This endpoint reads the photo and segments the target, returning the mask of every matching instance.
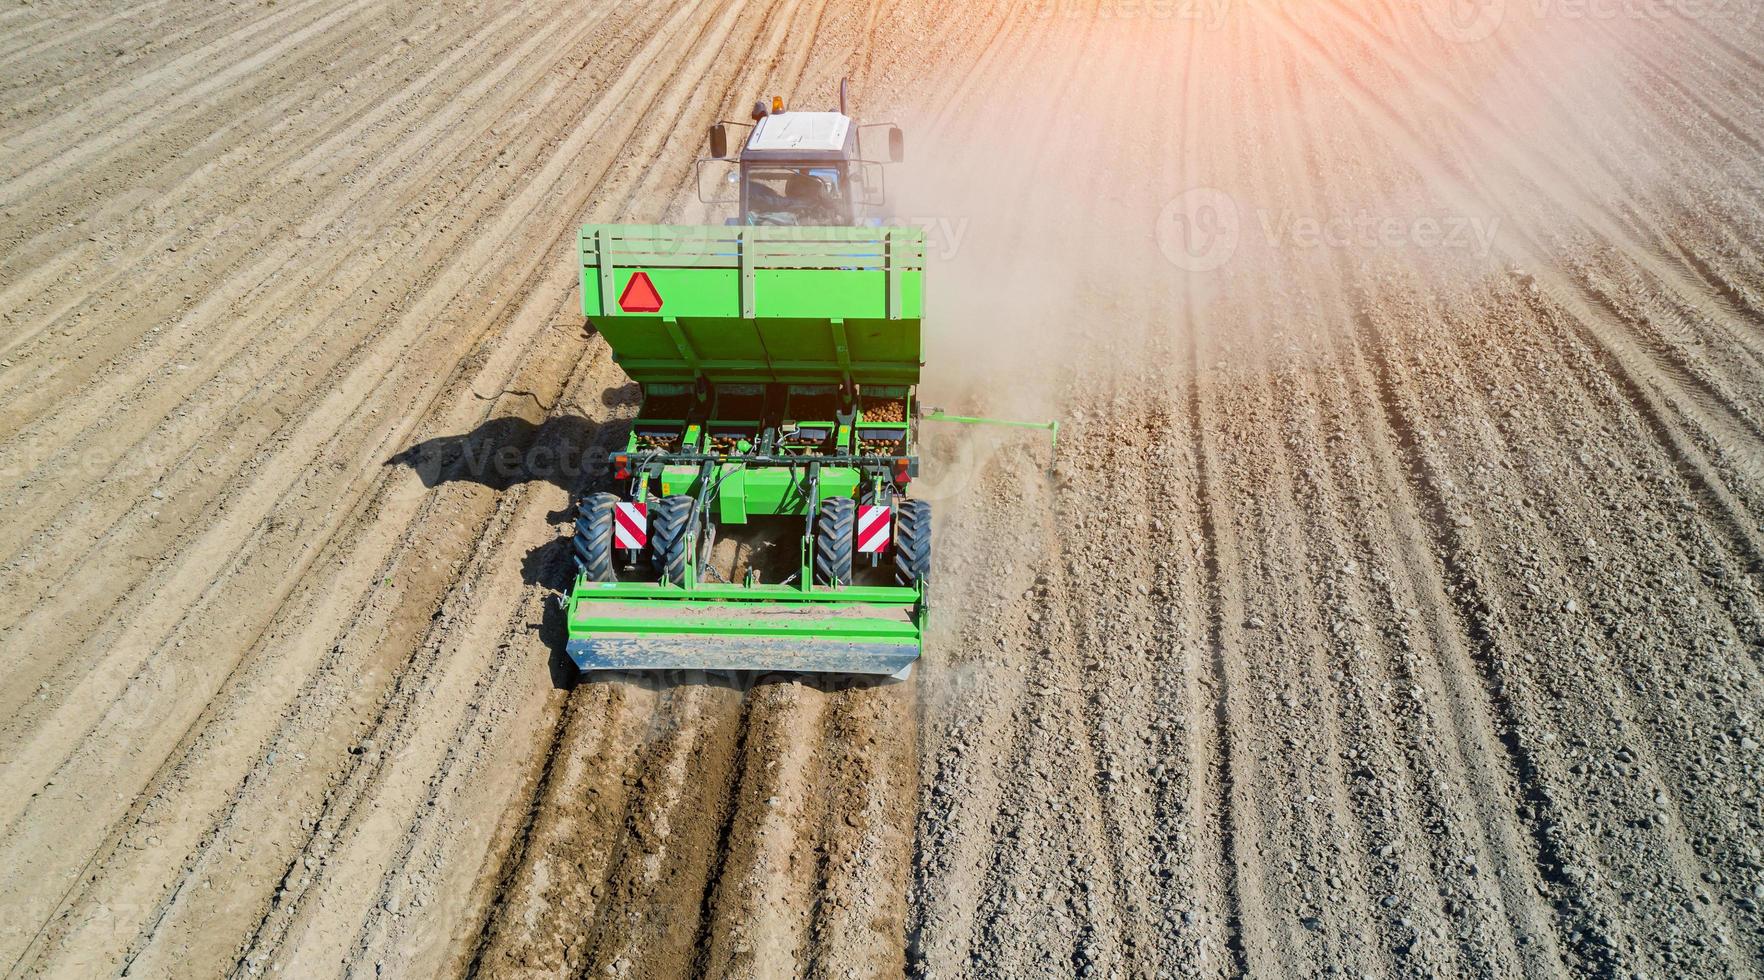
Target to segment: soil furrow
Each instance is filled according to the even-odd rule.
[[[1574,862],[1545,828],[1562,820],[1565,809],[1541,778],[1539,766],[1519,735],[1523,726],[1515,705],[1503,695],[1504,687],[1494,665],[1502,648],[1487,620],[1488,598],[1463,554],[1458,532],[1461,518],[1454,517],[1448,496],[1440,490],[1434,462],[1420,449],[1417,433],[1397,395],[1376,325],[1362,315],[1359,323],[1361,344],[1372,360],[1386,426],[1394,436],[1410,477],[1410,488],[1422,509],[1433,555],[1440,562],[1458,626],[1469,636],[1471,659],[1480,676],[1480,687],[1487,692],[1500,726],[1497,737],[1521,789],[1521,802],[1537,814],[1529,827],[1540,879],[1565,897],[1556,922],[1559,945],[1588,969],[1615,970],[1620,958],[1617,943],[1594,922],[1590,910],[1598,906],[1597,897],[1560,872]]]
[[[1764,969],[1764,748],[1764,313],[1757,22],[1730,4],[1700,11],[1368,4],[701,0],[693,4],[366,0],[41,0],[0,9],[0,668],[0,959],[10,976],[1041,977],[1752,975]],[[698,197],[706,127],[777,95],[794,111],[824,109],[847,77],[859,122],[900,122],[909,152],[888,170],[882,221],[927,229],[921,407],[1062,424],[1057,454],[1044,433],[923,422],[911,494],[936,507],[937,552],[926,653],[907,683],[820,677],[578,676],[564,651],[575,501],[614,484],[603,455],[625,441],[643,393],[580,311],[572,241],[585,220],[721,225],[733,212]],[[725,534],[718,557],[750,561],[755,543]]]

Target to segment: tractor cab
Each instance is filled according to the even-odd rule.
[[[721,121],[710,128],[710,160],[701,161],[700,196],[706,203],[737,204],[740,213],[727,224],[818,227],[878,225],[886,199],[883,165],[902,160],[903,140],[899,127],[891,123],[857,125],[845,110],[845,87],[842,82],[840,109],[827,111],[787,111],[781,98],[755,103],[751,124]],[[865,159],[861,134],[867,130],[886,130],[887,160]],[[706,195],[703,166],[722,164],[722,187]],[[743,127],[749,132],[737,157],[730,154],[730,135]]]

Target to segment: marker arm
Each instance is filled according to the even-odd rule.
[[[1050,433],[1050,448],[1057,451],[1057,442],[1060,424],[1057,420],[1045,422],[1035,422],[949,414],[937,409],[928,410],[922,417],[924,420],[950,422],[962,424],[994,425],[1010,427],[1044,430]]]

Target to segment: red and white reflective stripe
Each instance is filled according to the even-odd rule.
[[[890,542],[890,507],[878,505],[859,506],[857,518],[857,552],[862,553],[876,553],[884,550]]]
[[[647,541],[647,528],[646,505],[641,503],[618,502],[615,508],[614,537],[616,547],[628,549],[638,549],[644,547]]]

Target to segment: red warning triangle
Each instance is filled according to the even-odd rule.
[[[660,312],[664,302],[645,272],[639,271],[633,274],[619,299],[620,309],[628,313],[651,313]]]

